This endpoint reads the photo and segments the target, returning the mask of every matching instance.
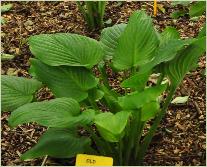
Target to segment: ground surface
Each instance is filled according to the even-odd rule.
[[[170,106],[165,118],[160,126],[160,130],[155,136],[147,154],[145,158],[144,165],[205,165],[206,157],[206,138],[205,134],[206,130],[205,113],[206,108],[205,103],[206,99],[205,92],[206,85],[204,72],[205,66],[205,56],[203,56],[200,61],[197,69],[187,75],[181,86],[177,91],[176,96],[190,95],[190,99],[186,105],[178,106]],[[29,63],[28,59],[32,56],[26,43],[26,39],[31,35],[43,33],[68,32],[81,34],[98,39],[100,34],[97,30],[93,31],[87,30],[86,26],[74,2],[12,2],[14,9],[2,15],[7,19],[7,23],[2,26],[2,31],[1,35],[2,41],[2,52],[9,54],[15,55],[14,59],[10,61],[6,61],[2,62],[2,66],[1,73],[3,74],[30,77],[28,73]],[[35,124],[28,124],[12,129],[7,124],[9,113],[3,113],[1,117],[2,128],[1,135],[1,150],[2,148],[1,161],[2,165],[42,165],[43,158],[24,162],[19,160],[19,156],[37,142],[39,137],[45,129]],[[192,21],[186,16],[177,20],[171,19],[169,15],[174,9],[168,2],[163,3],[166,13],[158,12],[158,16],[153,20],[158,30],[162,31],[167,26],[173,26],[177,28],[183,38],[195,37],[205,20],[205,16],[203,16],[197,21]],[[106,11],[105,20],[111,19],[113,24],[125,22],[133,11],[139,9],[145,9],[151,16],[153,12],[153,3],[149,2],[125,2],[121,3],[115,2],[110,2],[107,6]],[[61,161],[56,159],[48,158],[45,165],[66,165],[73,164],[74,160],[65,160]],[[39,100],[43,100],[52,98],[52,94],[44,89],[38,93]],[[115,75],[111,75],[110,81],[112,86],[116,88],[118,82]]]

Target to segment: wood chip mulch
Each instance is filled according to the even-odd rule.
[[[144,161],[144,165],[170,165],[175,166],[193,165],[197,166],[201,165],[206,166],[206,107],[205,103],[206,99],[205,91],[206,85],[206,77],[204,73],[206,66],[205,54],[199,61],[198,68],[187,75],[176,93],[175,97],[180,96],[190,96],[187,104],[179,106],[173,105],[170,106],[166,115],[161,124],[157,133],[154,137]],[[7,21],[6,25],[2,25],[1,33],[2,51],[4,53],[15,55],[14,59],[10,61],[6,61],[2,62],[1,74],[30,77],[28,73],[29,67],[29,58],[32,57],[27,44],[27,38],[32,35],[43,33],[67,32],[80,34],[99,39],[100,33],[98,30],[90,31],[86,28],[86,25],[75,3],[76,2],[11,2],[13,6],[12,10],[2,15]],[[27,166],[36,166],[42,164],[44,158],[40,158],[30,161],[21,161],[19,156],[34,145],[45,130],[45,128],[33,123],[22,125],[12,129],[8,126],[8,119],[9,113],[1,113],[1,164],[5,166],[14,166],[18,165]],[[183,38],[195,37],[205,21],[205,16],[200,17],[198,21],[190,21],[189,17],[185,16],[176,20],[170,18],[170,13],[174,12],[177,7],[172,7],[169,2],[159,2],[165,9],[165,14],[158,10],[158,16],[153,18],[154,24],[160,32],[167,26],[173,26],[177,28]],[[127,21],[132,12],[139,9],[145,9],[149,15],[153,16],[153,2],[109,2],[106,8],[105,20],[111,19],[113,24],[123,23]],[[48,158],[45,165],[70,165],[74,164],[74,159],[66,160],[59,160],[52,158]],[[38,100],[45,100],[53,98],[53,96],[46,87],[37,93]],[[112,87],[118,90],[120,82],[120,74],[110,74],[109,79]],[[10,2],[2,2],[5,4]]]

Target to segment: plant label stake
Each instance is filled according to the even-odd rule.
[[[157,0],[154,0],[154,16],[157,16]]]
[[[92,155],[82,154],[78,154],[76,157],[76,166],[113,166],[113,158],[109,157],[99,156]]]

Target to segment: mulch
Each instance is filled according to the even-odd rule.
[[[179,165],[177,166],[193,165],[197,166],[201,165],[206,166],[206,107],[205,103],[206,99],[205,91],[206,85],[206,79],[204,72],[206,65],[205,55],[199,60],[198,68],[187,75],[179,88],[178,88],[175,96],[189,96],[188,104],[180,105],[171,105],[156,134],[154,137],[144,161],[144,165]],[[32,35],[44,33],[69,32],[88,36],[97,39],[100,37],[100,31],[96,30],[92,31],[87,29],[87,26],[78,10],[75,2],[11,2],[13,6],[12,10],[2,15],[7,21],[6,25],[2,25],[1,33],[2,51],[4,53],[15,55],[14,59],[2,62],[1,74],[30,77],[28,73],[29,67],[29,60],[32,56],[27,45],[27,38]],[[158,10],[158,16],[153,18],[153,2],[109,2],[106,8],[105,20],[111,19],[113,24],[126,23],[130,15],[134,11],[140,9],[146,10],[148,14],[152,16],[155,25],[160,32],[167,26],[172,26],[177,28],[183,38],[195,37],[205,21],[205,16],[201,16],[197,21],[191,21],[187,15],[176,20],[171,18],[170,14],[178,8],[172,7],[169,2],[159,2],[165,10],[165,14]],[[45,128],[33,123],[22,125],[12,129],[8,126],[8,119],[9,113],[4,112],[1,116],[1,164],[5,166],[14,166],[19,165],[36,166],[42,164],[44,158],[40,158],[29,161],[21,161],[19,156],[34,145],[45,130]],[[70,165],[74,164],[74,159],[68,159],[60,160],[52,158],[48,158],[45,165]],[[111,85],[114,89],[120,89],[119,85],[120,81],[120,75],[112,73],[109,68],[109,78]],[[42,88],[37,95],[39,101],[54,98],[47,88]]]

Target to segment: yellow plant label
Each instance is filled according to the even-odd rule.
[[[99,156],[92,155],[82,154],[77,154],[76,159],[76,166],[113,166],[113,158],[109,157]]]

